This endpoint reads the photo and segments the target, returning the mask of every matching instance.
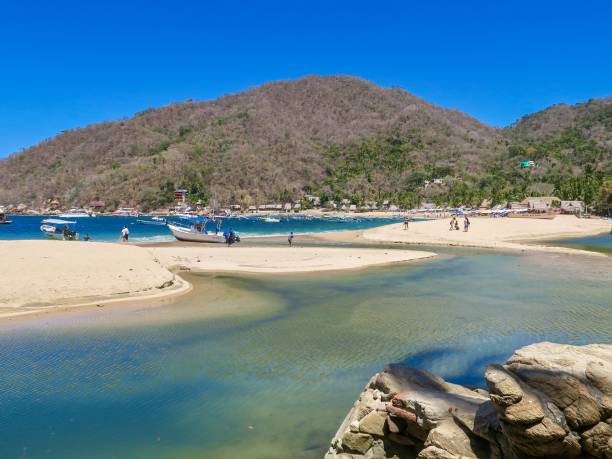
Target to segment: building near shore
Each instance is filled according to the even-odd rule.
[[[532,210],[546,211],[560,206],[561,199],[555,196],[544,196],[540,197],[529,197],[524,200],[520,203],[522,206]]]
[[[560,201],[560,208],[562,213],[573,214],[579,214],[584,212],[586,208],[583,201]]]

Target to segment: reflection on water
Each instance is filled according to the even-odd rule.
[[[429,262],[346,273],[300,276],[188,276],[197,288],[179,301],[154,308],[91,312],[6,327],[0,338],[0,458],[117,458],[178,459],[210,457],[295,458],[320,457],[342,418],[369,377],[389,362],[406,361],[431,370],[451,380],[480,385],[483,366],[490,361],[502,361],[517,346],[543,340],[577,343],[609,342],[612,313],[609,261],[553,256],[516,256],[468,251],[469,255],[442,258]]]

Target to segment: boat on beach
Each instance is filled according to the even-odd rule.
[[[222,234],[214,233],[210,233],[194,228],[187,228],[178,226],[171,224],[167,224],[168,227],[178,241],[193,242],[218,243],[225,243],[225,238]]]
[[[557,214],[553,213],[537,213],[522,212],[518,213],[510,213],[506,216],[509,218],[518,218],[539,219],[551,219],[551,220],[555,218]]]
[[[221,218],[215,218],[197,217],[188,219],[190,224],[189,227],[181,226],[173,222],[166,224],[177,240],[187,242],[218,243],[231,243],[240,242],[240,238],[231,231],[229,237],[232,241],[229,242],[225,234],[221,233]],[[210,232],[206,229],[206,225],[210,220],[216,223],[214,232]]]
[[[42,220],[40,230],[46,235],[53,238],[57,238],[67,240],[78,240],[79,236],[76,231],[70,229],[70,225],[76,224],[78,222],[74,221],[65,220],[59,219],[51,218]]]

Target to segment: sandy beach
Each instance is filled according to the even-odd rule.
[[[4,281],[0,285],[0,318],[78,304],[87,304],[102,300],[109,301],[126,298],[142,298],[179,293],[187,287],[182,280],[156,262],[149,253],[136,246],[102,243],[28,240],[24,241],[0,241],[0,251],[3,255],[3,262],[0,266],[0,275]]]
[[[266,273],[297,273],[334,270],[355,269],[378,265],[411,261],[436,256],[432,252],[405,250],[393,250],[354,248],[312,247],[247,247],[203,246],[194,247],[168,246],[148,249],[161,264],[170,269],[185,269],[201,271]]]
[[[0,271],[3,281],[0,285],[0,318],[100,303],[157,298],[185,293],[191,286],[174,273],[182,271],[266,273],[297,273],[364,268],[378,265],[406,262],[434,257],[436,253],[414,250],[376,248],[298,246],[261,246],[189,245],[174,243],[152,246],[138,246],[127,244],[51,241],[1,241],[0,246],[3,259]],[[500,218],[473,218],[469,231],[449,231],[449,219],[410,223],[406,231],[401,223],[360,231],[318,234],[310,239],[331,241],[479,247],[503,250],[542,251],[606,257],[602,254],[535,243],[541,241],[606,233],[610,231],[610,222],[599,219],[578,219],[572,216],[559,216],[553,220]]]
[[[449,231],[450,218],[417,222],[410,222],[408,230],[404,229],[402,223],[387,225],[363,231],[355,231],[343,233],[329,233],[317,235],[320,239],[348,242],[353,241],[415,244],[420,245],[432,245],[474,247],[510,250],[555,252],[564,253],[579,253],[597,256],[606,256],[597,253],[544,244],[540,241],[552,241],[565,238],[580,237],[610,233],[610,221],[599,219],[580,219],[570,215],[560,215],[553,219],[505,218],[473,217],[468,232],[463,232],[463,218],[459,219],[460,230]]]
[[[434,253],[421,251],[341,248],[325,247],[248,247],[217,245],[183,246],[177,243],[158,247],[143,247],[127,244],[53,241],[1,241],[0,248],[3,258],[0,273],[3,281],[0,285],[0,319],[22,315],[65,309],[79,305],[106,304],[127,299],[150,300],[183,293],[191,287],[172,271],[185,270],[215,272],[291,273],[364,268],[369,266],[410,261],[436,256]]]

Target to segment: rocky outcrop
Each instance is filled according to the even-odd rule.
[[[442,459],[484,458],[489,459],[566,458],[612,458],[612,345],[573,346],[549,343],[539,343],[519,349],[510,357],[505,365],[489,364],[484,375],[489,390],[466,388],[446,381],[426,371],[401,365],[392,365],[372,378],[349,413],[333,440],[325,459],[392,458]]]

